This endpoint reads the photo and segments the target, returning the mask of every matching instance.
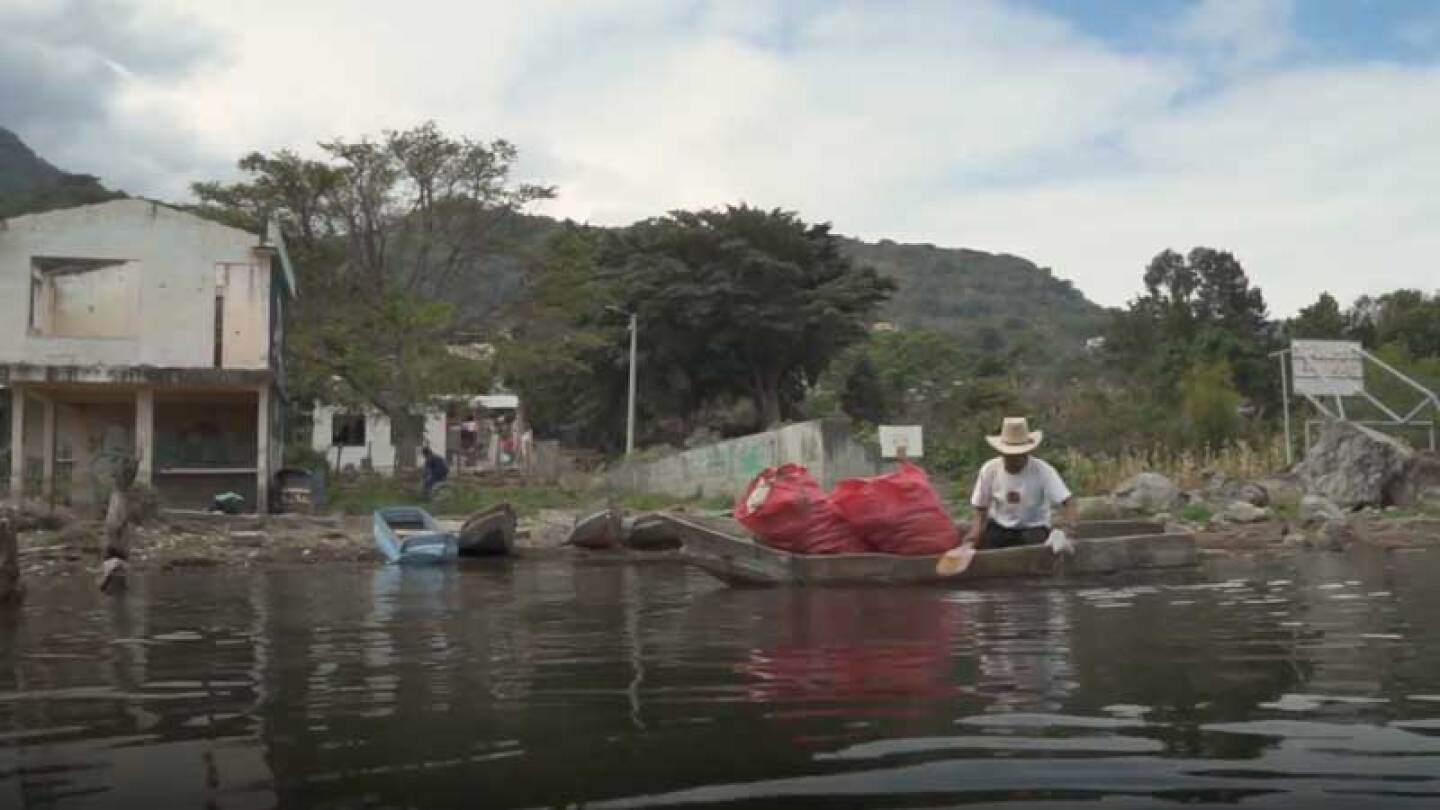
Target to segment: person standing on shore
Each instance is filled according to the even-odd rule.
[[[432,451],[429,447],[425,445],[422,449],[423,462],[422,477],[422,496],[424,501],[430,501],[434,490],[439,484],[447,480],[449,473],[448,465],[442,457]]]
[[[1043,432],[1030,431],[1025,417],[1004,418],[1000,433],[985,439],[1001,455],[986,462],[979,471],[971,500],[975,520],[961,543],[981,548],[994,549],[1045,543],[1053,527],[1062,528],[1073,537],[1078,509],[1072,493],[1059,474],[1050,464],[1031,455],[1043,440]],[[1061,509],[1058,519],[1054,519],[1052,509]]]

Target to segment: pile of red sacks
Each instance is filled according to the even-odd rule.
[[[903,461],[897,471],[869,478],[846,479],[838,483],[833,493],[827,494],[801,464],[787,464],[760,472],[734,506],[734,517],[768,545],[794,553],[819,554],[874,552],[908,555],[940,555],[959,544],[959,533],[921,467]]]

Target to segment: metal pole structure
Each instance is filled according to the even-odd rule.
[[[1289,397],[1289,383],[1287,375],[1286,352],[1277,352],[1281,371],[1282,393],[1282,408],[1285,438],[1286,461],[1287,467],[1293,465],[1293,443],[1292,439]]]
[[[637,384],[638,314],[631,312],[630,317],[630,342],[627,429],[626,438],[626,457],[632,456],[634,448]]]

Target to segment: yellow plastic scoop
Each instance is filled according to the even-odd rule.
[[[975,555],[976,551],[972,545],[964,544],[948,551],[938,559],[936,566],[936,573],[941,576],[953,576],[964,572],[970,565]]]

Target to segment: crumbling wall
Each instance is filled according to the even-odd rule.
[[[653,461],[623,463],[605,475],[610,486],[624,491],[657,493],[680,497],[737,496],[753,477],[763,469],[785,463],[801,463],[828,489],[840,478],[876,474],[879,470],[878,452],[855,443],[844,420],[818,420],[785,426],[777,429],[692,449]]]
[[[239,333],[229,337],[236,347],[229,361],[237,368],[268,369],[269,257],[256,250],[259,237],[144,200],[127,199],[8,219],[0,230],[0,364],[26,364],[34,366],[149,366],[167,368],[213,368],[215,363],[217,264],[259,268],[244,271],[235,284],[233,308],[226,297],[226,320],[234,323]],[[123,335],[49,336],[31,333],[32,275],[38,257],[120,261],[134,273],[137,299],[131,327],[108,322],[103,332],[130,330]],[[99,283],[83,279],[75,283],[87,285]]]

